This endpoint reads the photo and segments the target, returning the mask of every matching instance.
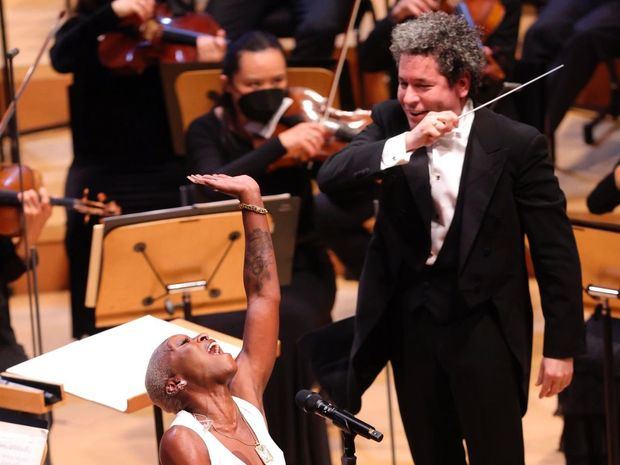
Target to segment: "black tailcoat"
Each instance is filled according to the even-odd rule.
[[[545,321],[544,355],[553,358],[572,357],[583,350],[584,342],[580,265],[571,226],[565,212],[565,200],[548,158],[546,139],[533,128],[508,119],[485,109],[476,112],[466,152],[468,166],[461,183],[462,221],[459,240],[458,291],[468,309],[490,302],[496,309],[503,334],[519,367],[518,378],[521,382],[523,413],[526,409],[532,345],[532,314],[525,258],[525,235],[528,240],[540,290]],[[398,102],[388,100],[373,109],[373,123],[346,148],[328,160],[320,170],[318,180],[321,190],[329,194],[349,189],[373,177],[381,180],[380,207],[360,282],[353,345],[350,353],[336,354],[323,353],[330,381],[339,380],[332,388],[333,399],[354,411],[360,410],[360,397],[388,360],[390,336],[386,322],[401,273],[406,269],[421,270],[430,252],[430,229],[432,209],[427,167],[410,163],[385,170],[379,169],[385,140],[410,129],[407,120]],[[337,337],[337,327],[331,334]]]

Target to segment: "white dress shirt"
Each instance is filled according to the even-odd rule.
[[[443,244],[454,216],[466,148],[474,117],[473,113],[461,118],[457,128],[439,138],[435,143],[426,147],[428,158],[430,187],[433,206],[433,213],[431,219],[431,252],[427,260],[426,265],[434,264]],[[398,165],[408,164],[413,152],[407,150],[405,140],[407,131],[387,140],[382,153],[381,166],[382,170]],[[474,104],[468,99],[462,111],[464,113],[472,109]]]

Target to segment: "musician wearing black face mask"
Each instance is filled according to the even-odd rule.
[[[301,197],[301,209],[297,233],[292,282],[281,289],[280,328],[281,353],[264,396],[265,412],[273,439],[282,448],[288,464],[329,464],[329,452],[324,422],[305,415],[295,407],[293,400],[297,390],[313,385],[308,368],[302,365],[295,342],[302,334],[329,322],[335,294],[334,274],[325,250],[316,237],[314,225],[314,200],[311,185],[311,172],[301,163],[278,169],[269,168],[273,163],[285,157],[301,158],[317,154],[325,140],[326,132],[318,123],[302,122],[280,132],[276,131],[277,123],[293,102],[287,95],[286,61],[276,38],[263,33],[252,32],[241,37],[229,46],[223,65],[222,80],[223,97],[220,105],[191,123],[187,135],[188,173],[223,173],[232,176],[247,174],[256,179],[263,195],[287,193]],[[205,317],[199,321],[208,327],[241,336],[244,316],[243,311]],[[220,200],[226,197],[206,189],[195,193],[198,201]]]

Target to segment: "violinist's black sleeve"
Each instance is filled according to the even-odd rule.
[[[0,236],[0,283],[9,283],[19,278],[26,270],[26,266],[21,258],[17,254],[14,246],[10,238]]]
[[[99,36],[116,28],[119,24],[120,20],[112,8],[110,2],[91,14],[78,14],[67,21],[56,34],[55,43],[50,52],[51,63],[54,69],[61,73],[74,73],[77,67],[84,67],[87,63],[97,60],[96,51]]]
[[[17,254],[11,238],[0,236],[0,371],[3,371],[12,366],[28,359],[21,345],[17,341],[11,323],[9,307],[9,291],[8,284],[21,276],[26,270],[25,264]]]

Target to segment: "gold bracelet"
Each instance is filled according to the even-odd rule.
[[[256,205],[250,204],[248,204],[240,202],[239,205],[239,209],[248,211],[263,215],[267,215],[269,211],[265,208]]]

